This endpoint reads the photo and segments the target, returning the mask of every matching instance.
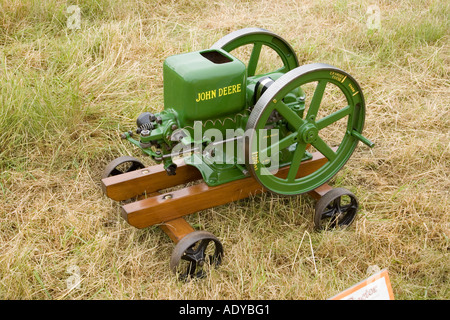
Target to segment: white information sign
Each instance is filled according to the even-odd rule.
[[[387,270],[384,269],[379,272],[351,287],[329,299],[331,300],[394,300],[394,297]]]

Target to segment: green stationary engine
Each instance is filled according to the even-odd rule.
[[[164,110],[155,114],[148,112],[142,113],[137,120],[137,137],[130,131],[121,135],[158,162],[162,162],[169,176],[176,174],[175,157],[183,157],[185,162],[198,168],[207,184],[213,186],[239,179],[251,175],[267,189],[277,194],[290,195],[308,192],[325,183],[337,173],[350,157],[359,140],[372,147],[371,142],[362,136],[365,113],[365,104],[362,90],[354,78],[344,71],[329,65],[317,63],[300,66],[292,47],[278,35],[263,29],[247,28],[232,33],[221,39],[208,49],[168,57],[163,65],[164,85]],[[257,74],[258,63],[263,48],[272,50],[281,62],[281,67],[273,71]],[[329,161],[315,172],[305,176],[301,174],[300,162],[310,159],[312,150],[320,151]],[[241,61],[232,53],[251,46],[248,61]],[[288,173],[284,177],[277,174],[279,167],[290,166]]]

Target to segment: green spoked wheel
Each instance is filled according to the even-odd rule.
[[[257,102],[249,118],[246,129],[249,134],[245,144],[247,159],[247,168],[258,182],[268,190],[281,195],[295,195],[310,191],[325,183],[339,171],[351,156],[358,142],[357,136],[361,134],[363,128],[365,115],[365,107],[364,98],[360,87],[354,78],[344,71],[326,64],[316,63],[299,67],[283,75],[270,86]],[[314,149],[324,155],[328,161],[320,169],[306,176],[301,175],[301,161],[306,158],[308,148]],[[305,110],[298,112],[287,97],[300,87],[306,93]],[[277,175],[278,163],[276,157],[279,152],[290,152],[290,168],[286,176]],[[280,115],[277,125],[287,130],[281,130],[276,141],[272,139],[267,142],[267,128],[275,127],[272,122],[274,112]]]
[[[267,30],[259,28],[245,28],[231,33],[218,40],[211,48],[214,49],[221,49],[230,52],[241,47],[248,45],[252,45],[251,53],[247,65],[247,76],[250,77],[255,76],[256,70],[263,46],[267,46],[274,50],[281,59],[283,66],[277,70],[272,70],[275,72],[285,73],[299,66],[296,54],[290,45],[281,37]]]

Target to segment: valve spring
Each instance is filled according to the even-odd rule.
[[[153,129],[153,125],[149,122],[147,123],[142,124],[139,128],[142,130],[140,131],[145,130],[151,130]]]

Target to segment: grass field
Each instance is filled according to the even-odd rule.
[[[97,0],[75,1],[0,0],[0,299],[326,299],[366,278],[368,267],[374,265],[388,269],[396,299],[450,299],[449,271],[450,203],[449,31],[450,3],[444,0],[356,1],[327,1],[186,1]],[[280,198],[262,195],[200,212],[186,218],[195,228],[209,230],[222,241],[225,251],[224,263],[205,280],[179,283],[168,269],[169,261],[174,245],[158,227],[137,229],[128,225],[120,216],[120,204],[105,197],[100,190],[100,174],[107,163],[120,155],[132,155],[152,164],[130,145],[120,140],[119,134],[134,127],[136,117],[143,111],[159,111],[163,109],[162,64],[166,56],[207,48],[224,35],[243,27],[261,27],[277,33],[289,42],[297,53],[300,64],[323,62],[339,67],[354,76],[363,88],[367,106],[364,134],[377,144],[372,150],[359,144],[350,160],[332,181],[330,185],[344,187],[356,194],[360,203],[360,211],[354,224],[344,231],[313,232],[314,201],[306,195],[290,198]],[[381,24],[378,30],[367,29],[368,7],[374,4],[380,8]],[[81,10],[81,29],[68,29],[69,5],[78,5]],[[81,280],[80,287],[69,290],[67,283],[78,269]]]

